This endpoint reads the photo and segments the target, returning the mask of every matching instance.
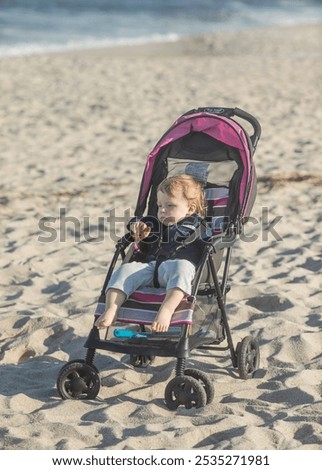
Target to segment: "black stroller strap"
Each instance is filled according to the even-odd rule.
[[[180,246],[177,249],[177,250],[183,248],[197,240],[197,239],[202,238],[203,235],[207,233],[207,222],[204,220],[203,220],[197,229],[189,236],[183,241],[182,241]]]
[[[155,288],[159,288],[160,286],[158,278],[158,269],[160,265],[164,259],[160,258],[162,259],[157,259],[156,262],[154,270],[153,279],[153,284]]]

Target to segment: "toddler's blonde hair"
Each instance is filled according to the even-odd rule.
[[[203,190],[201,186],[191,175],[181,174],[168,177],[159,184],[157,190],[169,195],[172,197],[175,197],[175,191],[181,190],[184,198],[191,204],[195,205],[195,212],[203,216],[205,213],[205,205],[204,194]]]

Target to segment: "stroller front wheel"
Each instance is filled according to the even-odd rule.
[[[259,346],[257,340],[250,336],[246,336],[241,342],[237,344],[237,365],[239,374],[242,379],[247,379],[251,378],[259,366],[260,358]]]
[[[172,379],[167,385],[165,391],[165,401],[168,408],[173,411],[177,409],[180,405],[184,405],[186,409],[190,409],[194,407],[199,408],[205,406],[207,402],[207,397],[205,389],[201,383],[196,379],[190,376],[177,376]]]
[[[61,369],[57,379],[57,390],[62,399],[95,399],[100,389],[100,378],[96,368],[87,364],[80,360],[81,361],[72,361]]]
[[[207,398],[207,403],[205,404],[210,404],[213,400],[214,399],[215,391],[213,384],[209,378],[208,377],[206,373],[197,369],[191,369],[185,369],[184,374],[184,375],[192,377],[199,381],[205,390]]]

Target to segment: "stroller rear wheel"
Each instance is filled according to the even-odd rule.
[[[155,357],[155,356],[135,355],[130,355],[130,361],[131,365],[137,368],[145,368],[150,365],[153,361]]]
[[[72,361],[64,366],[59,373],[57,380],[57,388],[58,392],[63,399],[95,399],[100,389],[100,378],[96,368],[93,366],[87,364],[81,360],[79,361]]]
[[[184,374],[184,375],[192,377],[199,381],[204,388],[205,392],[206,392],[207,400],[206,404],[210,404],[213,400],[214,398],[215,392],[213,384],[209,378],[208,378],[207,374],[197,369],[185,369]]]
[[[205,389],[201,383],[196,379],[192,377],[188,376],[177,376],[170,381],[167,385],[165,391],[165,401],[168,408],[173,411],[177,409],[179,405],[184,405],[186,409],[190,409],[194,407],[199,408],[205,406],[207,402],[207,397]]]
[[[237,344],[237,365],[239,374],[242,379],[247,379],[251,378],[259,366],[260,358],[259,346],[257,340],[250,336],[246,336],[241,342]]]

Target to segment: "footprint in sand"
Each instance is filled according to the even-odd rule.
[[[65,301],[71,295],[70,292],[71,287],[69,283],[65,281],[62,281],[57,284],[53,284],[43,289],[42,289],[41,293],[51,295],[51,302],[56,303],[61,303]]]
[[[254,297],[249,299],[246,304],[259,310],[263,312],[282,311],[286,310],[293,307],[293,304],[287,299],[274,294],[266,295]]]

